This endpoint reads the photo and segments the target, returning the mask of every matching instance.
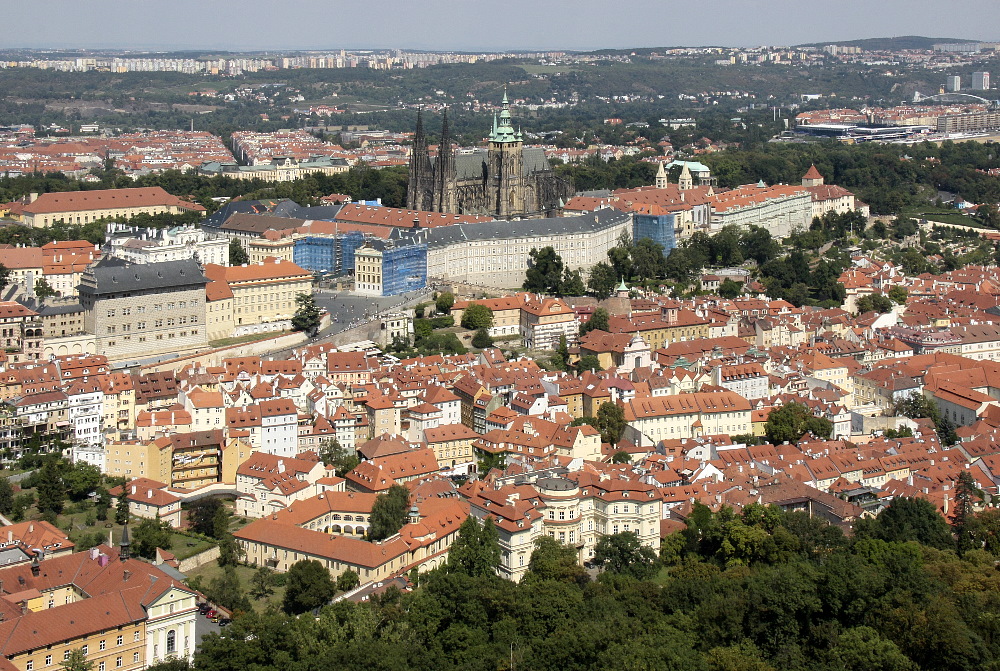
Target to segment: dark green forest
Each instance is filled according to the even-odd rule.
[[[525,577],[518,585],[496,577],[491,570],[500,557],[490,535],[472,521],[464,524],[447,566],[420,577],[418,588],[404,595],[394,588],[362,604],[342,602],[296,618],[279,612],[245,613],[220,635],[208,635],[194,659],[198,671],[350,669],[584,670],[633,669],[674,671],[976,670],[1000,668],[1000,576],[996,564],[998,517],[995,511],[953,520],[951,528],[930,504],[920,499],[898,499],[877,518],[860,524],[852,537],[816,518],[753,504],[738,514],[725,507],[715,513],[697,503],[685,529],[664,539],[659,558],[640,550],[629,533],[603,538],[594,559],[605,569],[595,581],[576,562],[576,551],[547,538],[540,539]]]

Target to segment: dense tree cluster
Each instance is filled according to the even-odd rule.
[[[409,507],[409,490],[403,485],[396,484],[391,486],[387,491],[378,495],[374,502],[370,517],[369,538],[374,541],[382,540],[398,532],[406,522]]]
[[[765,433],[769,441],[773,444],[780,444],[786,442],[797,443],[805,434],[811,434],[817,438],[830,439],[833,427],[828,419],[815,416],[807,406],[794,402],[790,402],[777,409],[771,411],[765,424]]]
[[[580,296],[587,292],[581,272],[577,270],[571,270],[565,266],[561,257],[551,246],[530,250],[526,278],[522,286],[524,290],[537,293],[562,296]]]
[[[297,614],[319,608],[317,617],[294,617],[274,611],[245,614],[223,633],[208,635],[194,658],[198,671],[227,671],[244,668],[302,671],[324,665],[347,669],[585,669],[634,668],[669,671],[782,670],[786,671],[965,669],[995,668],[1000,652],[995,623],[1000,616],[995,559],[979,540],[959,558],[942,519],[932,507],[900,498],[852,538],[820,519],[752,503],[739,514],[725,507],[716,512],[696,503],[684,530],[666,537],[656,558],[628,532],[603,538],[595,558],[601,573],[595,582],[578,562],[577,551],[546,536],[539,539],[520,584],[496,577],[499,553],[491,527],[472,518],[463,525],[447,567],[420,575],[419,588],[405,595],[392,588],[362,604],[343,602],[322,608],[336,590],[322,566],[296,565],[294,599],[285,610]]]

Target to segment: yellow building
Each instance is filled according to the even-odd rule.
[[[700,317],[690,310],[669,310],[664,317],[658,315],[648,314],[633,315],[631,319],[627,317],[615,316],[609,318],[609,329],[612,333],[633,334],[639,333],[652,350],[660,349],[673,342],[687,341],[709,337],[710,321]]]
[[[243,243],[246,249],[250,264],[263,263],[270,258],[282,261],[293,262],[294,242],[292,237],[284,234],[287,232],[268,229],[261,237],[251,238]]]
[[[170,658],[191,659],[197,642],[195,631],[197,594],[151,564],[131,559],[122,559],[113,549],[103,546],[87,552],[47,558],[36,564],[26,564],[0,569],[0,613],[0,653],[9,671],[39,671],[58,668],[75,649],[83,652],[94,671],[139,671],[156,662]]]
[[[181,489],[191,489],[215,483],[235,484],[237,467],[252,454],[252,447],[239,439],[225,439],[221,430],[177,434],[158,438],[151,441],[121,441],[107,443],[105,473],[130,479],[147,478]]]
[[[104,392],[103,411],[103,426],[105,431],[126,431],[134,428],[136,416],[135,401],[135,389],[131,376],[126,373],[112,373],[100,377]]]
[[[424,440],[429,448],[433,451],[440,467],[447,468],[474,460],[472,442],[480,436],[463,424],[448,424],[424,430]]]
[[[205,273],[212,283],[220,281],[228,284],[232,297],[233,324],[235,328],[290,319],[296,311],[296,296],[303,293],[310,294],[312,289],[312,273],[289,261],[270,261],[266,263],[228,267],[206,264]],[[218,303],[219,310],[215,313],[217,333],[225,326],[224,303]],[[220,287],[217,300],[225,301],[226,297]]]
[[[383,291],[382,259],[383,255],[381,251],[366,245],[355,250],[355,291],[364,295],[381,296]]]
[[[23,222],[30,227],[47,227],[58,222],[81,224],[104,219],[129,219],[138,214],[179,214],[192,211],[204,212],[204,207],[183,200],[168,193],[161,187],[76,191],[36,194],[31,194],[30,202],[23,207]]]

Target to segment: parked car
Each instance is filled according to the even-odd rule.
[[[232,619],[223,617],[224,618],[219,618],[218,623],[219,626],[222,627],[228,626],[231,622],[231,620]]]
[[[217,615],[217,611],[213,609],[209,609],[205,614],[208,619],[211,619],[216,617]]]

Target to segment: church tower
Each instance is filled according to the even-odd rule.
[[[663,162],[661,160],[658,165],[658,170],[656,174],[655,181],[655,189],[663,189],[667,188],[668,181]]]
[[[407,199],[407,208],[421,210],[428,209],[431,204],[429,200],[430,193],[433,186],[433,175],[429,158],[427,143],[422,121],[422,111],[418,110],[417,120],[410,160]]]
[[[686,161],[684,164],[678,180],[678,187],[680,191],[689,190],[693,188],[693,178]]]
[[[434,167],[433,201],[428,209],[438,212],[456,212],[455,157],[450,134],[446,107],[443,114],[442,129],[438,152],[438,157]]]
[[[510,103],[505,89],[500,115],[494,118],[493,129],[489,137],[488,160],[489,172],[488,197],[493,214],[499,218],[508,218],[526,211],[525,202],[525,180],[523,172],[522,133],[514,129],[511,123]]]

